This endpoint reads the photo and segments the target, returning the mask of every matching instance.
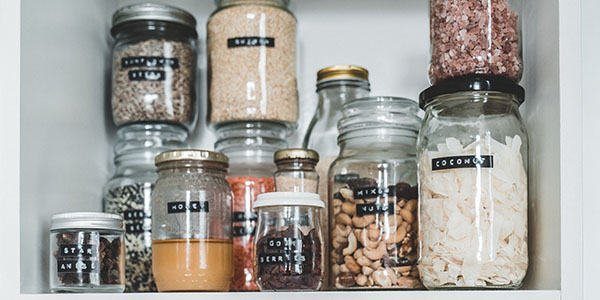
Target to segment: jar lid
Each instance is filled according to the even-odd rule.
[[[275,163],[283,160],[292,159],[301,159],[314,161],[316,164],[319,160],[319,154],[315,151],[310,149],[296,148],[291,148],[287,149],[278,150],[274,155],[274,159]]]
[[[155,161],[155,165],[158,165],[162,163],[168,162],[188,160],[203,161],[209,161],[227,164],[230,162],[227,156],[219,152],[210,151],[206,150],[200,150],[188,149],[186,150],[173,150],[164,152],[156,156]]]
[[[94,212],[69,212],[65,213],[60,213],[52,215],[50,230],[71,229],[84,229],[107,230],[124,231],[124,223],[122,217],[114,214]]]
[[[324,202],[320,200],[320,196],[316,193],[294,192],[272,192],[270,193],[264,193],[257,196],[257,199],[254,203],[253,208],[255,209],[261,207],[286,206],[308,206],[312,207],[325,208]]]
[[[163,21],[176,23],[193,28],[195,31],[196,23],[195,18],[188,12],[182,9],[169,5],[157,3],[143,3],[126,6],[121,8],[114,13],[112,19],[112,24],[113,28],[124,23],[136,21]]]
[[[452,78],[446,79],[437,83],[423,91],[419,97],[419,107],[423,109],[430,102],[440,96],[453,93],[475,91],[492,91],[510,94],[514,95],[519,103],[522,104],[525,98],[525,89],[512,80],[503,76],[495,75],[489,75],[473,74]]]
[[[341,79],[352,79],[369,80],[369,74],[368,70],[362,67],[353,65],[336,65],[328,67],[322,69],[317,72],[317,83],[330,80]]]

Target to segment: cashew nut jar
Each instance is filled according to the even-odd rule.
[[[420,252],[419,271],[423,284],[429,289],[480,288],[520,288],[528,267],[527,213],[528,208],[528,179],[527,174],[528,140],[526,130],[518,109],[524,100],[524,89],[508,78],[492,76],[470,76],[465,78],[451,80],[431,87],[421,94],[420,104],[425,110],[425,116],[418,143],[419,181],[420,189]]]
[[[415,101],[391,97],[374,97],[351,100],[343,106],[343,117],[338,124],[340,152],[338,158],[333,162],[329,171],[330,286],[336,289],[407,289],[422,288],[416,264],[418,259],[417,236],[417,173],[415,150],[417,136],[421,120],[417,115],[418,107]]]

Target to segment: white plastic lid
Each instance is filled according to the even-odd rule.
[[[104,230],[124,231],[124,223],[122,217],[114,214],[94,212],[69,212],[65,213],[60,213],[52,215],[50,230],[69,229],[81,229]]]
[[[261,207],[284,206],[308,206],[322,208],[326,208],[322,200],[321,202],[319,195],[315,193],[295,192],[273,192],[269,193],[265,193],[258,195],[257,199],[254,203],[254,209]]]

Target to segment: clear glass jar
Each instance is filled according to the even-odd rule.
[[[124,249],[124,233],[123,220],[120,216],[111,214],[90,212],[71,212],[52,215],[50,230],[50,250],[49,269],[50,289],[51,293],[120,293],[124,291],[125,272]]]
[[[231,291],[258,291],[254,276],[253,261],[253,245],[256,222],[256,215],[251,207],[259,194],[275,191],[273,173],[277,170],[273,160],[274,153],[280,149],[288,147],[284,138],[286,134],[286,128],[283,124],[268,122],[240,122],[236,123],[230,123],[217,129],[217,141],[214,148],[227,155],[230,160],[230,167],[227,179],[234,195],[233,204],[233,232],[234,270]]]
[[[151,195],[157,176],[154,164],[155,156],[166,150],[185,148],[186,131],[179,126],[163,124],[131,124],[120,127],[117,131],[118,140],[115,145],[115,172],[113,176],[104,187],[104,212],[116,214],[124,218],[125,228],[125,260],[127,267],[125,271],[125,292],[147,292],[156,291],[152,273],[152,263],[151,248],[152,244],[151,231]]]
[[[124,7],[115,12],[111,32],[115,40],[113,47],[112,93],[112,109],[114,122],[118,126],[131,123],[170,123],[183,126],[191,132],[197,120],[197,104],[195,92],[195,79],[197,55],[197,41],[196,22],[193,16],[184,10],[164,4],[143,3]]]
[[[158,176],[152,196],[152,265],[155,282],[159,291],[229,291],[231,280],[233,255],[232,246],[231,213],[232,194],[225,178],[228,165],[228,158],[221,153],[201,150],[176,150],[161,153],[156,158]]]
[[[344,118],[338,123],[340,152],[339,157],[332,163],[329,174],[330,285],[336,289],[409,289],[422,287],[416,266],[417,258],[417,172],[415,150],[417,136],[421,121],[417,114],[419,109],[415,101],[391,97],[373,97],[352,100],[343,106]]]
[[[293,148],[276,151],[274,157],[274,161],[277,166],[277,170],[274,175],[275,185],[275,190],[279,192],[297,192],[318,193],[318,188],[319,176],[315,168],[319,160],[319,156],[317,152],[309,149]]]
[[[420,193],[420,253],[419,270],[423,284],[429,289],[482,288],[518,288],[526,274],[528,265],[527,214],[528,195],[527,174],[528,140],[526,130],[518,108],[524,100],[524,90],[508,78],[476,78],[469,82],[452,82],[434,86],[421,93],[421,106],[426,110],[418,144],[419,179]]]
[[[434,84],[448,78],[458,77],[463,75],[476,74],[502,75],[518,83],[522,77],[523,71],[521,24],[521,14],[522,0],[498,0],[492,1],[470,0],[430,0],[431,59],[429,69],[430,82]]]
[[[325,206],[316,193],[277,192],[259,195],[253,207],[257,210],[258,218],[255,247],[256,255],[254,259],[256,281],[261,291],[302,290],[318,290],[321,286],[324,274],[323,269],[323,243],[319,219],[320,211]]]
[[[288,0],[216,0],[217,9],[210,17],[207,24],[208,77],[208,96],[209,102],[208,123],[214,128],[233,121],[250,121],[263,120],[283,123],[291,129],[296,127],[298,116],[298,98],[296,64],[296,19],[288,9]]]

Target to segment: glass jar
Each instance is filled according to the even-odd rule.
[[[195,79],[197,55],[197,41],[196,22],[193,16],[184,10],[164,4],[144,3],[123,7],[114,13],[111,32],[115,40],[113,47],[112,96],[112,109],[114,122],[118,126],[131,123],[170,123],[184,126],[191,132],[197,120],[197,105],[195,91]]]
[[[415,149],[417,136],[421,121],[417,114],[419,109],[415,101],[391,97],[373,97],[352,100],[343,106],[344,118],[338,123],[340,152],[338,158],[332,163],[329,174],[330,285],[337,289],[409,289],[422,287],[416,266],[417,258],[417,175]]]
[[[492,1],[470,0],[430,0],[431,59],[429,69],[430,82],[434,84],[448,78],[458,77],[463,75],[474,74],[502,75],[518,83],[522,76],[523,70],[521,26],[521,14],[522,0],[498,0]]]
[[[527,177],[528,137],[518,107],[524,102],[524,90],[514,82],[503,77],[477,76],[470,81],[462,80],[435,85],[421,93],[421,107],[426,110],[418,144],[420,199],[420,253],[419,270],[423,284],[429,289],[442,288],[519,288],[527,271],[528,263],[527,216],[528,192]]]
[[[277,192],[259,195],[253,207],[257,210],[258,218],[255,247],[256,255],[254,259],[256,281],[261,291],[302,290],[318,290],[322,283],[324,274],[323,269],[323,246],[319,219],[320,211],[325,206],[316,193]]]
[[[156,157],[158,177],[152,196],[152,265],[155,282],[159,291],[229,291],[231,281],[233,254],[232,248],[231,207],[232,194],[225,178],[228,165],[228,158],[221,153],[201,150],[175,150],[162,153]]]
[[[256,215],[251,207],[259,194],[270,192],[275,192],[273,174],[277,169],[273,161],[274,154],[278,149],[287,148],[287,144],[284,138],[286,134],[286,128],[283,124],[268,122],[239,122],[220,127],[217,131],[217,141],[214,148],[227,155],[230,160],[230,169],[227,179],[234,194],[233,207],[233,233],[234,269],[231,290],[236,291],[258,291],[254,276],[253,261],[253,245],[256,222]]]
[[[274,175],[275,185],[275,190],[279,192],[300,192],[317,193],[319,177],[315,167],[319,160],[319,156],[317,152],[309,149],[291,148],[277,151],[274,156],[274,161],[277,166],[277,170]]]
[[[120,293],[124,291],[125,287],[124,283],[125,279],[124,273],[125,269],[124,255],[123,220],[120,216],[111,214],[90,212],[71,212],[52,215],[50,230],[50,250],[49,269],[50,289],[52,293]]]
[[[242,121],[263,120],[283,123],[291,129],[296,127],[298,116],[298,99],[296,65],[296,19],[288,9],[288,0],[216,0],[217,9],[210,17],[207,24],[208,77],[208,93],[209,103],[208,122],[213,128],[232,121]]]
[[[164,151],[186,147],[185,142],[188,133],[179,126],[163,124],[131,124],[120,127],[117,131],[118,140],[115,145],[115,173],[105,186],[104,191],[104,212],[116,214],[124,218],[125,228],[125,260],[126,264],[125,277],[126,292],[147,292],[156,291],[156,287],[153,279],[151,249],[152,242],[151,233],[151,195],[157,176],[154,165],[154,157]]]

